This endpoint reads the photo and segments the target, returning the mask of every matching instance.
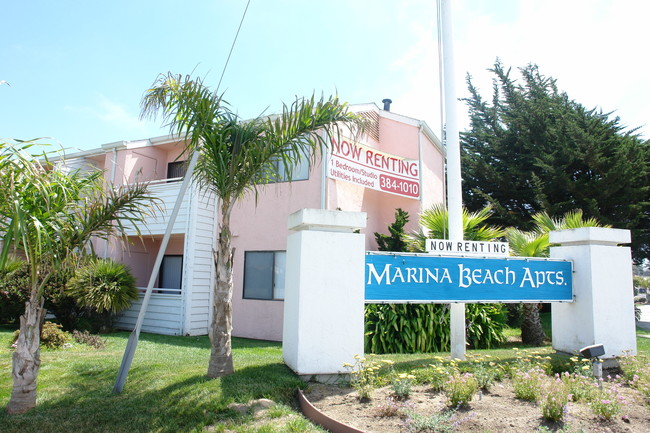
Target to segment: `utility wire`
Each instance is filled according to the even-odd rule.
[[[245,17],[251,0],[248,0],[246,7],[244,11],[238,28],[234,39],[229,53],[225,64],[215,93],[217,93],[219,89],[231,56],[240,31]]]
[[[198,150],[195,150],[190,161],[187,171],[184,176],[175,204],[167,224],[167,228],[162,241],[147,288],[134,329],[129,337],[113,390],[114,393],[121,393],[125,384],[127,377],[137,346],[141,329],[149,300],[152,292],[156,274],[160,267],[161,261],[169,239],[186,190],[189,186],[194,168],[199,156]],[[250,0],[248,2],[225,64],[222,73],[217,90],[223,77],[248,8]]]

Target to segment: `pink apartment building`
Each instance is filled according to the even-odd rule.
[[[394,221],[395,208],[403,208],[411,214],[410,230],[416,229],[417,213],[444,199],[444,149],[425,122],[380,109],[374,103],[350,106],[352,111],[366,115],[372,122],[362,138],[337,137],[326,155],[311,166],[306,160],[293,172],[293,183],[279,181],[260,187],[257,205],[252,195],[240,201],[232,215],[234,258],[233,336],[280,341],[282,336],[285,257],[288,215],[303,208],[312,208],[367,212],[368,222],[365,232],[367,251],[376,249],[373,232],[387,233],[387,225]],[[215,274],[212,254],[217,238],[217,207],[214,198],[192,186],[183,201],[149,306],[142,329],[146,332],[176,335],[206,335],[210,321],[211,290]],[[96,243],[96,253],[129,264],[141,287],[146,287],[167,225],[167,218],[176,200],[184,170],[181,143],[175,137],[165,136],[145,140],[108,143],[98,149],[69,155],[65,165],[72,167],[90,166],[104,170],[106,180],[115,184],[148,181],[153,194],[160,198],[161,208],[142,230],[142,240],[131,229],[131,243],[125,250],[121,245]],[[136,301],[129,310],[120,314],[116,323],[119,328],[133,329],[141,304]]]

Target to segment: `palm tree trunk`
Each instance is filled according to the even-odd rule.
[[[214,292],[212,310],[212,321],[209,333],[212,348],[208,368],[208,377],[214,378],[231,375],[234,371],[231,348],[232,316],[233,266],[233,252],[231,246],[231,233],[229,227],[229,221],[230,211],[229,206],[223,205],[223,209],[221,229],[218,242],[218,249],[215,260],[216,268],[216,284]]]
[[[25,314],[20,317],[20,333],[16,343],[16,349],[12,356],[12,368],[13,386],[10,400],[6,409],[9,414],[25,413],[36,406],[36,396],[37,378],[40,367],[40,337],[41,327],[45,314],[44,299],[32,296],[26,304]]]
[[[541,323],[538,304],[523,303],[522,306],[522,322],[521,329],[522,343],[525,344],[538,346],[544,343],[546,336]]]

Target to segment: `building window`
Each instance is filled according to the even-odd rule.
[[[168,163],[167,168],[167,179],[181,180],[177,178],[183,178],[187,170],[187,160],[177,161]]]
[[[284,300],[286,256],[286,251],[249,251],[245,252],[244,271],[244,281],[243,298],[248,299],[277,300]]]
[[[183,255],[164,255],[161,264],[159,275],[159,289],[166,289],[179,293],[182,286],[182,279]]]
[[[310,163],[308,155],[302,155],[295,165],[291,171],[291,181],[307,180],[309,179]],[[282,164],[282,160],[276,160],[274,163],[277,169],[280,173],[278,177],[269,181],[269,183],[282,182],[289,181],[289,176],[286,169],[283,170]]]

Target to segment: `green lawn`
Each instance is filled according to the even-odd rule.
[[[0,432],[62,431],[99,432],[180,432],[200,430],[221,420],[237,418],[225,407],[232,402],[246,402],[252,399],[264,397],[282,403],[292,403],[297,388],[306,386],[281,362],[281,345],[277,343],[240,339],[233,339],[236,374],[219,380],[209,380],[206,376],[209,345],[208,337],[177,337],[142,334],[123,394],[116,395],[111,392],[126,344],[128,333],[116,333],[108,336],[107,349],[99,350],[76,344],[70,349],[42,351],[42,363],[39,377],[37,409],[25,415],[7,417],[4,411],[0,411]],[[4,326],[0,331],[0,369],[4,372],[0,378],[0,406],[4,408],[9,400],[11,385],[11,353],[8,347],[12,331]]]
[[[205,376],[209,354],[209,342],[207,337],[176,337],[142,334],[123,394],[111,393],[129,333],[115,333],[107,336],[107,349],[97,350],[78,344],[65,350],[42,350],[42,363],[38,387],[38,404],[36,409],[24,415],[8,416],[0,409],[0,432],[182,432],[203,431],[209,425],[213,431],[231,430],[239,432],[320,431],[307,423],[286,406],[295,407],[295,389],[307,387],[282,363],[280,343],[240,339],[233,339],[236,374],[225,378],[210,381]],[[231,402],[245,402],[260,397],[269,398],[284,405],[281,410],[292,415],[292,427],[275,430],[252,423],[252,417],[238,415],[226,407]],[[11,385],[11,351],[8,344],[14,329],[0,326],[0,405],[3,409],[9,400]],[[435,354],[381,355],[381,357],[395,361],[396,370],[407,370],[429,364]],[[512,344],[505,348],[479,352],[504,360],[514,359],[516,355]],[[650,339],[638,337],[638,349],[640,354],[650,355]],[[550,345],[538,349],[551,355]]]

